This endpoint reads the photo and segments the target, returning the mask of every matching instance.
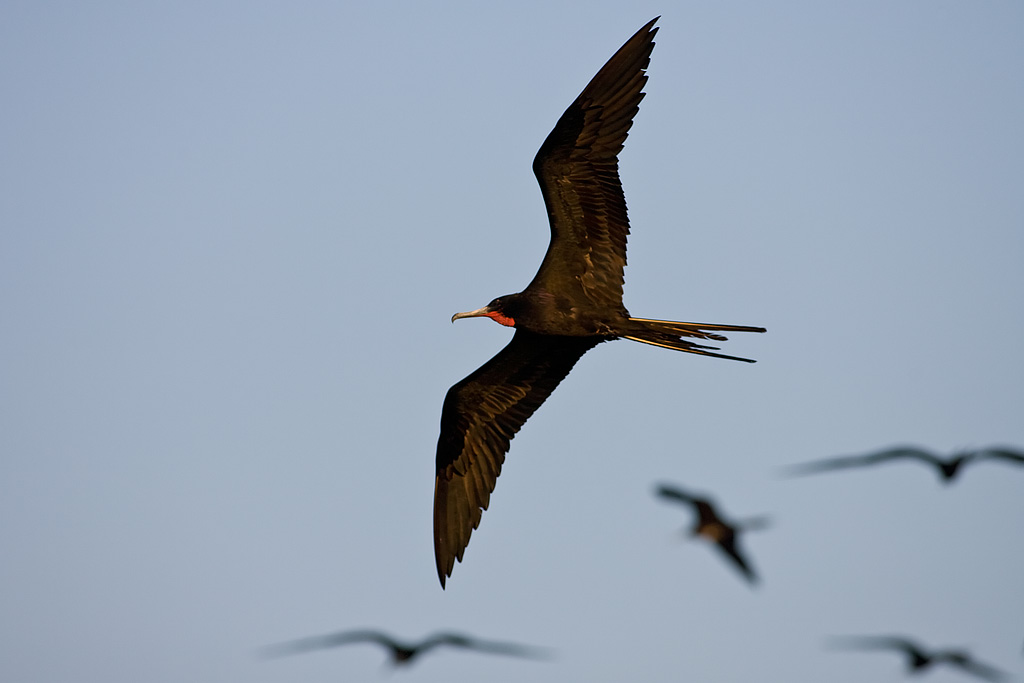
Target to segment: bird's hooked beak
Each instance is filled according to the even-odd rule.
[[[469,312],[459,312],[454,314],[451,319],[452,324],[455,320],[459,319],[475,317],[485,317],[494,311],[488,306],[483,307]]]

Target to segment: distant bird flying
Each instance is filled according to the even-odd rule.
[[[859,456],[847,456],[821,460],[789,467],[788,471],[792,474],[803,475],[833,470],[867,466],[892,460],[909,459],[922,461],[935,467],[944,483],[949,483],[955,478],[964,464],[984,460],[1003,460],[1020,465],[1024,465],[1024,453],[1003,448],[991,448],[961,452],[946,460],[922,448],[911,446],[901,446]]]
[[[748,562],[741,553],[738,546],[738,532],[767,527],[767,518],[757,518],[741,523],[728,523],[721,518],[710,500],[690,495],[675,487],[661,484],[655,491],[660,497],[689,505],[696,511],[697,517],[691,531],[692,536],[704,537],[715,544],[720,551],[724,553],[750,583],[756,583],[758,578]]]
[[[354,630],[318,636],[309,637],[266,647],[263,651],[266,656],[274,657],[298,654],[317,650],[328,649],[356,643],[375,643],[384,647],[389,651],[392,663],[396,665],[406,665],[423,653],[439,646],[445,646],[479,651],[484,653],[533,658],[542,658],[548,656],[545,650],[508,643],[478,640],[460,634],[450,633],[438,633],[427,638],[418,643],[409,643],[401,642],[382,632],[371,630]]]
[[[960,650],[939,650],[928,652],[912,640],[899,636],[863,636],[857,637],[836,638],[833,642],[836,647],[851,649],[884,649],[902,651],[907,657],[908,670],[912,673],[920,672],[934,665],[944,663],[951,665],[980,678],[991,681],[1000,681],[1006,679],[1006,674],[998,669],[974,660],[967,652]]]
[[[494,357],[449,390],[443,403],[436,459],[434,531],[436,565],[442,588],[488,505],[512,438],[588,350],[603,342],[623,338],[685,352],[751,362],[745,359],[713,352],[716,348],[683,339],[726,340],[721,331],[765,332],[759,327],[665,321],[631,317],[622,301],[628,225],[626,206],[618,172],[618,156],[642,100],[657,18],[643,27],[613,56],[563,114],[535,157],[532,168],[539,182],[549,218],[552,239],[536,275],[524,291],[496,298],[482,308],[452,316],[452,320],[483,316],[517,329],[510,343]]]

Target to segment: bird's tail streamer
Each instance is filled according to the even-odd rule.
[[[702,355],[746,362],[757,362],[751,359],[717,353],[718,347],[703,345],[688,341],[684,337],[718,341],[724,341],[728,339],[717,332],[766,332],[765,328],[748,326],[670,321],[638,318],[628,318],[634,324],[629,333],[622,336],[627,339],[664,348]]]

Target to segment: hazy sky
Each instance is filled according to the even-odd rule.
[[[958,645],[1016,676],[1024,673],[1024,468],[982,462],[949,487],[914,462],[796,479],[779,476],[785,464],[909,443],[944,451],[998,444],[1024,447],[1024,4],[928,1],[835,3],[440,3],[5,2],[0,12],[0,679],[11,682],[555,681],[902,681],[904,664],[897,654],[829,651],[829,636],[902,632],[933,646]],[[437,424],[445,391],[506,344],[511,331],[481,319],[449,324],[450,316],[526,286],[546,250],[549,228],[530,162],[559,115],[624,40],[660,13],[646,96],[620,162],[632,223],[625,303],[636,316],[766,326],[767,335],[734,335],[724,352],[759,359],[753,366],[620,341],[591,350],[515,440],[483,523],[443,592],[434,571],[431,517]],[[437,651],[407,671],[387,672],[383,653],[368,645],[265,661],[256,652],[266,644],[354,627],[378,627],[411,640],[441,628],[556,649],[552,663]],[[661,480],[713,496],[732,517],[770,515],[775,525],[743,540],[763,583],[753,590],[707,546],[683,537],[692,516],[651,496]],[[934,671],[928,683],[969,680],[957,672]]]

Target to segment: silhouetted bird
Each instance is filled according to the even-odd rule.
[[[913,673],[921,671],[936,664],[945,663],[959,668],[978,677],[991,681],[1005,680],[1006,674],[998,669],[974,660],[967,652],[960,650],[941,650],[926,652],[921,646],[907,638],[899,636],[857,636],[833,639],[834,646],[849,649],[884,649],[901,651],[907,655],[908,670]]]
[[[811,474],[826,471],[866,466],[888,461],[902,459],[914,459],[933,465],[937,470],[943,482],[948,483],[953,480],[965,463],[983,460],[1001,459],[1024,466],[1024,453],[1002,448],[991,448],[959,453],[947,460],[942,459],[933,453],[921,448],[910,446],[901,446],[861,456],[847,456],[816,461],[791,466],[786,470],[792,474]]]
[[[695,537],[703,537],[714,543],[718,549],[728,557],[749,582],[756,583],[758,579],[747,560],[742,555],[738,546],[738,532],[763,528],[768,525],[767,518],[761,517],[739,522],[730,523],[723,520],[710,500],[688,494],[677,488],[661,484],[656,490],[657,494],[663,498],[687,504],[694,508],[697,518],[691,530],[691,535]]]
[[[713,352],[716,348],[684,339],[725,340],[720,331],[765,332],[759,327],[665,321],[631,317],[622,301],[628,222],[617,159],[640,103],[655,32],[654,19],[642,28],[613,56],[563,114],[532,162],[550,218],[551,240],[537,275],[523,292],[497,298],[478,310],[453,315],[452,320],[484,316],[517,329],[510,343],[493,358],[449,390],[443,404],[436,460],[434,534],[437,569],[442,588],[464,551],[488,504],[512,438],[587,351],[602,342],[624,338],[670,349],[736,360],[748,360]]]
[[[372,630],[354,630],[324,635],[308,637],[263,648],[264,655],[274,657],[292,655],[317,650],[333,648],[355,643],[376,643],[389,650],[392,663],[396,665],[408,664],[418,656],[429,650],[442,645],[452,647],[474,650],[487,653],[532,658],[543,658],[550,655],[544,650],[515,644],[473,639],[463,635],[452,633],[437,633],[417,643],[403,643],[381,632]]]

